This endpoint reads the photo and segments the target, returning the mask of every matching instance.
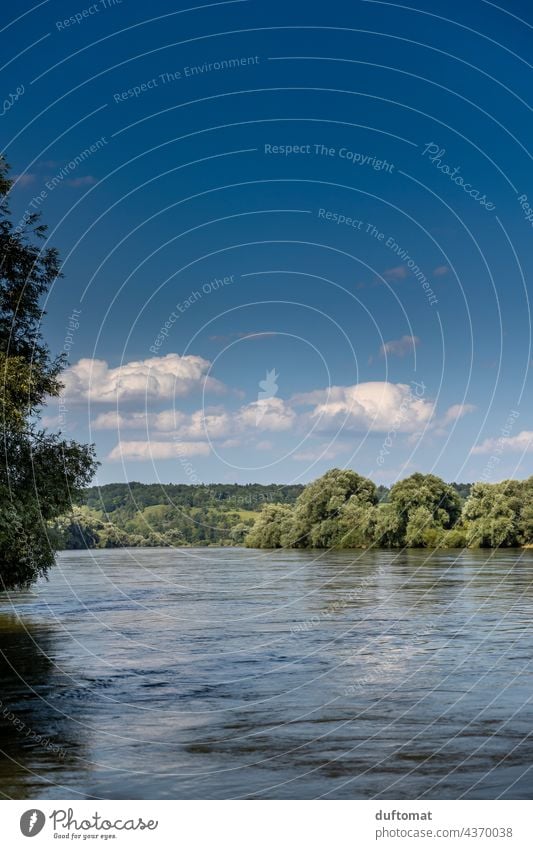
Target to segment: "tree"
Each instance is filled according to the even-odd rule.
[[[263,509],[250,532],[245,539],[245,546],[251,548],[263,548],[272,549],[279,548],[285,545],[285,541],[292,518],[292,510],[289,505],[281,504],[266,504]]]
[[[368,501],[362,500],[356,496],[352,496],[341,509],[339,519],[339,537],[338,546],[342,548],[364,548],[373,545],[375,539],[377,515],[380,507]]]
[[[60,275],[59,256],[54,248],[41,248],[39,243],[47,233],[36,212],[26,216],[21,225],[13,226],[8,199],[11,186],[6,162],[0,158],[0,404],[2,447],[0,459],[0,589],[25,586],[46,573],[55,559],[53,536],[49,534],[49,523],[69,509],[82,488],[89,483],[96,466],[93,447],[62,439],[60,434],[52,434],[39,427],[39,414],[47,396],[58,396],[62,388],[59,376],[67,363],[62,355],[53,359],[41,333],[41,299]]]
[[[497,484],[477,483],[473,485],[471,493],[464,506],[463,517],[466,529],[468,543],[470,547],[505,547],[516,546],[521,543],[524,532],[528,534],[528,509],[531,501],[524,498],[526,488],[524,482],[507,480]],[[522,529],[520,522],[522,516]]]
[[[99,513],[84,505],[82,506],[74,506],[71,512],[65,516],[60,517],[51,523],[49,538],[54,539],[55,549],[65,549],[72,550],[96,548],[100,538],[99,533],[105,526]]]
[[[403,535],[401,518],[398,513],[394,505],[389,502],[377,505],[375,514],[373,535],[376,547],[382,547],[389,548],[401,546]]]
[[[354,508],[372,505],[377,502],[376,488],[373,482],[350,470],[332,469],[306,487],[296,501],[290,534],[293,547],[313,547],[328,548],[342,544],[342,535],[350,531],[349,523],[342,525],[340,519],[348,503],[352,501]],[[345,515],[347,522],[350,517]]]
[[[433,548],[437,538],[436,533],[440,527],[434,517],[430,509],[424,506],[420,506],[409,512],[409,519],[405,531],[405,545],[412,548],[421,547],[425,547],[430,543]]]
[[[531,477],[522,482],[523,494],[522,502],[520,509],[518,522],[519,526],[519,542],[524,545],[529,545],[533,544],[533,477]]]
[[[409,537],[412,545],[415,539],[420,539],[422,516],[425,515],[428,523],[427,529],[442,529],[446,530],[453,527],[461,515],[461,500],[454,487],[447,484],[439,477],[429,474],[416,473],[397,483],[391,488],[389,499],[397,515],[399,522],[399,536],[400,544],[408,544],[406,537],[409,526],[411,522]],[[417,512],[419,508],[424,508],[428,514]]]

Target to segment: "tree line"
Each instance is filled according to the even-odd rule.
[[[416,473],[394,484],[385,497],[380,498],[374,482],[350,470],[333,469],[306,487],[293,505],[266,504],[245,540],[245,546],[253,548],[398,548],[405,547],[428,548],[489,548],[533,545],[533,477],[523,481],[509,480],[493,484],[453,485],[432,474]],[[466,498],[461,498],[460,491],[469,493]]]

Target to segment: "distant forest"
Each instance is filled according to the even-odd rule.
[[[195,485],[179,484],[147,484],[132,482],[90,487],[82,493],[80,504],[51,524],[50,535],[54,544],[61,549],[79,549],[90,548],[231,545],[243,545],[264,507],[268,505],[286,505],[292,507],[305,489],[304,485],[218,484]],[[452,484],[461,500],[465,501],[470,494],[471,484]],[[389,498],[389,489],[380,485],[375,490],[377,502],[385,504]]]

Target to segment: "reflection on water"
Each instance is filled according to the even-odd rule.
[[[56,699],[61,685],[61,675],[53,664],[54,642],[53,629],[47,624],[38,628],[10,613],[5,613],[5,602],[0,617],[0,792],[3,798],[24,798],[46,795],[51,782],[59,786],[77,760],[73,755],[79,755],[82,749],[80,738],[72,727],[68,714],[62,712]]]
[[[531,798],[533,791],[531,682],[533,585],[533,552],[356,553],[252,552],[240,549],[79,551],[62,554],[50,580],[26,592],[0,596],[0,794],[16,798],[317,798]]]

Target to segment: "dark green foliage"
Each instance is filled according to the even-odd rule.
[[[292,504],[304,489],[303,485],[219,484],[194,485],[182,484],[143,484],[136,481],[126,484],[110,484],[99,487],[91,487],[84,492],[83,501],[87,506],[110,514],[117,510],[134,515],[137,511],[149,506],[167,504],[182,508],[205,507],[221,510],[235,510],[260,511],[266,503],[287,503]]]
[[[438,527],[447,529],[453,527],[461,514],[461,501],[455,489],[436,476],[416,473],[398,482],[391,488],[389,499],[394,506],[400,518],[402,532],[407,533],[409,522],[415,520],[414,513],[418,508],[425,508],[427,512],[427,518]],[[420,524],[422,514],[419,513],[416,521]]]
[[[497,484],[478,483],[473,485],[469,499],[466,501],[463,512],[463,518],[468,544],[473,547],[511,547],[523,544],[528,544],[531,540],[533,477],[525,481],[508,480]]]
[[[282,547],[286,545],[290,536],[290,525],[292,518],[292,511],[289,505],[282,504],[270,504],[265,506],[250,532],[247,536],[245,541],[246,547],[273,549]]]
[[[260,548],[392,548],[405,547],[452,548],[533,544],[533,479],[492,484],[465,485],[472,494],[462,506],[458,494],[462,485],[449,485],[433,475],[414,475],[396,484],[391,490],[377,489],[372,482],[349,470],[333,469],[308,486],[214,485],[210,486],[174,485],[115,484],[86,490],[83,496],[85,504],[53,524],[50,533],[60,547],[71,548],[87,547],[243,545]],[[249,509],[233,509],[233,505],[240,505]]]
[[[49,434],[38,427],[39,411],[47,396],[58,396],[61,390],[60,374],[65,364],[61,357],[53,360],[40,332],[41,313],[40,302],[60,273],[58,254],[52,249],[42,250],[38,244],[47,229],[38,223],[38,215],[29,216],[21,228],[12,224],[8,202],[8,194],[11,186],[5,161],[0,159],[0,423],[2,437],[0,461],[0,589],[25,586],[47,571],[54,559],[54,537],[49,534],[48,523],[69,508],[73,500],[92,477],[95,466],[93,448],[61,439],[60,435]]]
[[[293,513],[292,526],[289,532],[291,545],[295,547],[310,547],[327,548],[341,544],[342,538],[349,528],[340,521],[350,503],[355,507],[372,505],[377,502],[376,487],[371,481],[350,470],[332,469],[316,481],[306,486],[296,502]]]
[[[264,506],[293,504],[304,489],[303,485],[217,484],[210,485],[164,484],[144,484],[133,482],[129,484],[113,484],[85,489],[83,494],[84,512],[77,510],[55,523],[51,530],[52,536],[58,533],[62,548],[77,548],[83,539],[89,544],[85,547],[146,546],[177,546],[242,545]]]
[[[311,548],[409,547],[446,548],[515,546],[533,544],[533,477],[525,481],[505,481],[498,484],[450,485],[433,475],[415,474],[395,484],[385,498],[379,498],[374,484],[350,471],[334,469],[305,488],[292,510],[286,506],[282,512],[265,508],[256,526],[245,541],[250,547],[288,547]],[[459,494],[468,492],[468,498],[463,503]]]

